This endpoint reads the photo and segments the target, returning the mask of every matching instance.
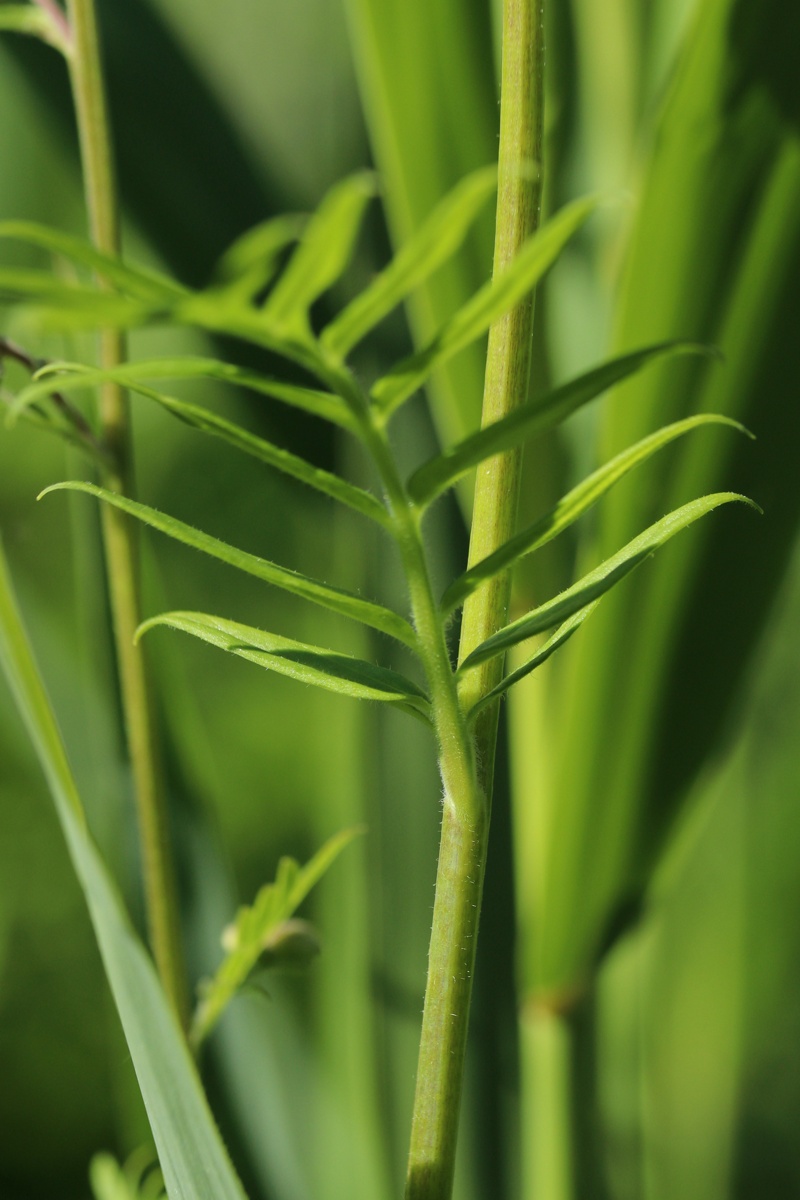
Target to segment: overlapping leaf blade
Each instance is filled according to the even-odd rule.
[[[41,224],[24,221],[2,221],[0,225],[0,239],[16,240],[48,251],[64,258],[76,265],[88,268],[132,298],[154,304],[168,304],[188,294],[188,290],[173,280],[155,271],[132,266],[118,258],[104,254],[87,241]]]
[[[483,428],[420,467],[411,477],[408,483],[409,497],[421,508],[428,505],[469,470],[488,458],[520,445],[525,441],[555,427],[581,407],[657,358],[682,353],[709,353],[707,348],[689,343],[669,342],[650,347],[613,359],[519,408],[501,420]]]
[[[12,408],[12,413],[57,389],[63,393],[84,390],[110,379],[132,389],[145,381],[211,379],[262,394],[353,431],[355,426],[349,411],[337,395],[332,393],[274,380],[255,371],[212,358],[187,356],[178,358],[149,360],[127,364],[111,371],[102,372],[76,363],[55,363],[38,373],[35,381],[21,392]]]
[[[49,272],[30,269],[5,267],[0,269],[0,296],[12,304],[24,304],[26,314],[42,328],[67,331],[105,327],[126,329],[145,325],[164,312],[163,306],[145,302],[94,287],[77,285],[64,282]]]
[[[370,172],[361,172],[342,181],[331,189],[308,224],[299,245],[268,299],[264,309],[264,318],[277,328],[288,328],[302,336],[308,333],[308,311],[312,303],[337,281],[349,262],[365,206],[375,192],[375,178]]]
[[[569,640],[595,610],[600,601],[598,598],[568,618],[556,631],[536,652],[532,657],[504,677],[502,681],[478,700],[467,713],[468,718],[471,722],[486,707],[504,694],[516,683],[520,681],[545,662],[563,645]]]
[[[571,203],[564,208],[527,241],[511,264],[503,273],[487,283],[442,327],[428,346],[400,363],[373,385],[372,396],[377,406],[385,413],[390,413],[424,383],[432,371],[486,332],[491,324],[511,309],[532,290],[557,259],[562,250],[595,209],[597,202],[593,197]]]
[[[482,643],[465,660],[460,668],[461,673],[503,652],[512,646],[554,626],[600,597],[672,537],[714,509],[726,503],[741,502],[756,508],[752,501],[735,493],[716,493],[690,502],[659,520],[596,568],[558,595],[502,629]]]
[[[84,492],[116,507],[162,533],[279,588],[369,626],[414,648],[416,644],[416,635],[407,621],[398,614],[378,604],[243,551],[148,506],[87,482],[70,481],[46,487],[40,496],[63,489]]]
[[[479,212],[496,187],[497,173],[493,166],[471,173],[437,206],[428,219],[395,256],[391,262],[324,330],[321,340],[326,349],[340,359],[344,358],[357,343],[390,312],[420,286],[459,249]]]
[[[389,525],[389,515],[383,504],[372,494],[280,447],[207,409],[164,394],[140,384],[132,386],[129,372],[124,372],[127,387],[145,397],[151,399],[193,428],[217,438],[325,495],[342,503],[385,527]],[[110,378],[118,378],[119,372],[86,371],[66,377],[69,383],[86,387],[94,386]],[[17,404],[24,410],[31,398],[28,393],[33,390],[35,396],[40,394],[41,382],[37,382],[32,388],[20,394]],[[50,388],[56,387],[51,376],[45,376]]]
[[[48,782],[76,873],[84,892],[105,967],[141,1089],[170,1200],[245,1200],[245,1195],[214,1122],[188,1051],[157,979],[153,964],[132,928],[113,883],[88,832],[80,800],[54,716],[17,612],[4,560],[0,550],[0,658]]]
[[[556,505],[533,524],[508,541],[495,552],[469,569],[453,582],[442,597],[441,608],[446,613],[453,611],[482,583],[548,543],[575,522],[622,478],[657,452],[686,433],[710,424],[724,425],[746,432],[737,421],[715,414],[699,414],[668,426],[643,439],[594,472],[563,497]]]
[[[342,831],[330,839],[303,868],[292,858],[281,858],[274,883],[263,886],[251,906],[240,907],[233,925],[226,932],[224,943],[228,951],[214,977],[206,986],[192,1025],[191,1038],[195,1046],[201,1045],[221,1017],[225,1009],[246,982],[265,949],[347,845],[362,831],[359,827]]]
[[[430,705],[425,693],[403,675],[350,655],[310,645],[219,617],[193,612],[168,612],[152,618],[141,625],[140,634],[156,626],[165,626],[185,632],[267,669],[348,697],[389,703],[427,719]]]

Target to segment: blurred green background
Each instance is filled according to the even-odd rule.
[[[723,346],[725,366],[663,370],[527,457],[524,511],[657,421],[703,406],[739,413],[759,437],[755,447],[680,452],[632,504],[622,496],[574,542],[522,574],[519,597],[562,586],[571,562],[630,537],[628,526],[706,481],[747,491],[766,509],[763,523],[741,519],[666,555],[517,701],[504,721],[456,1196],[562,1200],[535,1182],[535,1066],[528,1063],[530,1001],[592,974],[591,1059],[580,1144],[596,1167],[575,1185],[579,1200],[780,1200],[800,1196],[800,812],[800,578],[798,462],[800,10],[752,0],[575,0],[548,13],[547,206],[598,188],[614,201],[547,282],[538,300],[534,388],[568,377],[610,351],[669,336],[691,336]],[[220,928],[290,852],[303,859],[337,828],[364,820],[369,832],[338,862],[309,905],[325,951],[304,977],[272,977],[234,1004],[213,1042],[207,1079],[219,1120],[253,1200],[374,1200],[401,1194],[435,873],[438,782],[430,743],[414,722],[296,686],[158,630],[150,637],[166,734],[186,936],[196,978],[215,966]],[[374,161],[385,184],[388,223],[374,210],[352,271],[330,304],[341,303],[463,173],[493,157],[496,132],[496,12],[483,0],[226,0],[106,0],[101,6],[128,252],[202,284],[223,247],[248,226],[279,210],[308,210],[343,173]],[[88,1197],[87,1162],[101,1148],[124,1157],[148,1139],[132,1072],[52,809],[9,695],[0,685],[0,1198]],[[79,459],[23,425],[0,431],[0,521],[22,602],[100,844],[140,917],[135,842],[100,572],[96,511],[85,497],[33,499],[46,483],[87,473]],[[196,436],[142,400],[134,400],[139,494],[150,503],[269,558],[402,605],[402,583],[378,539],[310,493]],[[66,73],[52,52],[7,36],[0,44],[0,213],[84,231]],[[196,607],[370,656],[370,639],[154,536],[145,540],[146,609]],[[208,384],[190,394],[320,462],[359,477],[365,465],[327,431],[265,402]],[[421,400],[397,425],[410,464],[476,420],[481,386],[478,351],[435,384],[431,417]],[[491,226],[487,219],[459,264],[413,304],[409,325],[418,337],[489,273]],[[434,535],[442,582],[460,568],[467,540],[456,503],[438,513]],[[33,338],[10,312],[0,330],[44,356],[91,356],[91,339]],[[134,356],[208,350],[197,335],[149,332],[132,337]],[[362,369],[404,353],[412,334],[398,316],[368,346]],[[614,845],[616,809],[634,812],[611,884],[595,871],[594,846]],[[581,811],[596,802],[573,857],[558,814]],[[30,261],[17,247],[2,245],[3,262]],[[558,922],[577,930],[570,952]],[[21,382],[9,364],[3,386]]]

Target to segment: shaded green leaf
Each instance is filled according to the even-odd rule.
[[[513,308],[532,290],[553,264],[570,239],[585,222],[597,206],[597,199],[589,198],[576,201],[564,208],[527,241],[507,269],[485,285],[445,324],[427,347],[399,363],[372,387],[372,396],[379,408],[388,414],[418,389],[435,369],[488,330],[491,324]]]
[[[0,238],[16,240],[44,249],[94,271],[108,283],[114,285],[134,299],[158,305],[170,303],[189,294],[186,288],[158,272],[129,265],[120,259],[100,252],[88,241],[39,224],[23,221],[0,221]]]
[[[234,547],[148,506],[87,482],[71,481],[52,485],[41,492],[40,497],[59,490],[72,490],[84,492],[114,506],[164,534],[277,587],[376,629],[414,648],[416,644],[416,635],[407,621],[398,614],[378,604],[365,600],[354,594],[311,578]]]
[[[129,363],[106,373],[77,363],[61,362],[51,364],[37,373],[36,380],[20,393],[12,408],[12,413],[20,410],[28,404],[48,394],[55,388],[65,393],[87,389],[107,380],[112,380],[134,389],[144,381],[210,379],[257,392],[336,424],[352,432],[357,430],[349,411],[338,396],[332,393],[276,381],[254,371],[211,358],[199,357],[181,357]]]
[[[709,424],[725,425],[746,433],[744,427],[730,418],[714,414],[700,414],[672,424],[643,439],[604,465],[575,487],[537,521],[508,541],[495,552],[472,567],[451,584],[442,598],[441,607],[446,614],[459,606],[480,584],[546,544],[571,525],[631,470],[644,462],[659,450],[686,433]]]
[[[563,592],[502,629],[482,643],[464,661],[459,670],[463,672],[503,652],[512,646],[538,633],[546,631],[601,596],[672,537],[717,507],[730,502],[740,502],[760,511],[752,501],[735,493],[716,493],[690,502],[659,520],[615,554]]]
[[[375,176],[369,172],[360,172],[334,185],[306,227],[299,245],[268,299],[263,311],[268,322],[278,328],[288,327],[302,337],[308,334],[308,311],[312,303],[337,281],[349,262],[365,206],[375,192]]]
[[[506,417],[483,428],[420,467],[408,481],[408,496],[420,507],[425,507],[456,482],[461,476],[484,460],[521,444],[526,440],[552,429],[581,407],[657,358],[684,353],[709,354],[708,348],[691,343],[669,342],[650,347],[613,359],[519,408]]]
[[[341,831],[329,840],[302,869],[292,858],[281,858],[275,881],[261,888],[252,905],[240,907],[233,924],[223,933],[223,945],[227,953],[213,979],[207,983],[192,1025],[191,1038],[193,1045],[199,1046],[212,1030],[227,1006],[244,984],[264,952],[273,948],[277,934],[346,846],[363,830],[359,827]]]
[[[473,705],[467,713],[467,718],[471,721],[488,705],[500,697],[516,683],[526,677],[542,664],[573,635],[594,611],[600,602],[599,598],[569,617],[531,658],[504,677],[501,682]]]
[[[470,174],[438,205],[421,227],[399,251],[388,266],[359,294],[323,332],[321,342],[337,358],[344,358],[355,345],[390,312],[424,282],[458,250],[482,206],[496,188],[497,172],[495,167],[487,167]]]
[[[193,1063],[149,957],[133,929],[113,883],[88,832],[82,806],[53,713],[16,608],[4,559],[0,550],[0,659],[50,788],[75,871],[85,895],[100,951],[137,1075],[167,1187],[171,1200],[245,1200],[244,1192],[232,1166],[208,1106]]]
[[[139,634],[159,625],[180,630],[256,664],[304,683],[308,683],[351,698],[386,702],[403,708],[427,719],[430,705],[427,697],[413,682],[397,672],[377,666],[347,654],[313,646],[215,616],[192,612],[169,612],[152,618],[142,624]]]

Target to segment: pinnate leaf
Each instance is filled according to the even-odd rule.
[[[468,471],[486,459],[520,445],[525,441],[555,427],[580,408],[656,359],[682,353],[709,354],[709,348],[694,343],[670,342],[656,345],[615,358],[515,410],[506,417],[483,428],[423,465],[411,477],[408,483],[409,496],[418,507],[424,508]]]
[[[191,1038],[195,1046],[200,1046],[216,1024],[227,1006],[246,982],[265,950],[273,949],[281,931],[311,890],[327,871],[341,852],[363,829],[353,828],[341,832],[329,840],[302,869],[295,860],[285,857],[280,860],[275,881],[261,888],[252,905],[240,907],[233,924],[223,934],[223,945],[227,952],[214,977],[206,986],[192,1025]]]
[[[434,370],[487,331],[491,324],[513,308],[532,290],[557,259],[562,250],[595,209],[597,202],[593,197],[574,202],[563,209],[526,242],[506,270],[483,286],[440,330],[427,347],[401,362],[374,384],[372,396],[377,406],[387,415],[419,388]]]
[[[672,424],[643,439],[608,462],[575,487],[538,520],[460,576],[446,591],[441,602],[443,612],[448,613],[459,606],[480,584],[546,544],[576,521],[623,477],[658,451],[686,433],[709,424],[725,425],[746,433],[744,427],[730,418],[715,414],[699,414]]]
[[[439,204],[413,237],[400,249],[391,262],[324,330],[321,339],[326,349],[339,359],[344,358],[355,345],[390,312],[427,279],[459,249],[470,227],[488,198],[496,188],[497,172],[495,167],[487,167],[471,173]]]
[[[70,481],[53,485],[43,490],[39,497],[58,490],[72,490],[84,492],[108,503],[153,528],[182,543],[286,591],[374,628],[402,642],[412,648],[416,647],[416,635],[407,621],[395,612],[351,593],[280,566],[260,557],[232,546],[151,507],[88,482]]]
[[[717,507],[732,502],[742,502],[759,511],[753,501],[734,493],[715,493],[690,502],[659,520],[616,553],[563,592],[502,629],[478,646],[464,661],[459,669],[462,673],[536,634],[550,629],[603,595],[668,540]]]
[[[165,626],[188,633],[208,643],[267,669],[351,698],[387,702],[428,720],[430,705],[427,697],[413,682],[397,672],[377,666],[347,654],[313,646],[219,617],[193,612],[168,612],[149,619],[140,627],[139,634],[158,626]]]

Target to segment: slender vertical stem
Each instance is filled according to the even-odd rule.
[[[154,956],[166,992],[185,1027],[187,1016],[187,995],[178,922],[176,891],[165,805],[163,779],[153,711],[143,651],[133,641],[140,620],[136,539],[131,520],[111,506],[102,506],[102,526],[123,711],[138,814],[149,933]],[[91,235],[96,246],[105,253],[116,255],[120,249],[119,217],[94,0],[68,0],[68,17],[72,32],[69,63],[77,120]],[[132,486],[132,465],[128,407],[124,391],[114,383],[106,383],[100,392],[100,421],[110,460],[103,482],[110,489],[130,494]],[[112,369],[125,360],[124,335],[112,330],[101,333],[99,352],[101,368]]]
[[[474,744],[464,749],[440,736],[440,763],[446,788],[405,1200],[447,1200],[451,1195],[473,973],[486,854],[497,727],[497,707],[488,707],[475,724]],[[499,186],[494,271],[505,268],[538,223],[541,189],[542,95],[543,36],[541,3],[530,0],[505,0],[504,11]],[[497,323],[490,332],[483,410],[483,424],[499,419],[526,400],[530,365],[533,313],[532,297]],[[515,452],[493,458],[480,469],[477,480],[469,563],[483,559],[512,535],[516,511],[521,456]],[[510,584],[503,578],[487,583],[471,597],[464,609],[459,657],[460,661],[507,620]],[[460,698],[462,712],[499,682],[503,664],[496,659],[466,676]],[[470,802],[448,790],[449,757],[461,759],[470,770]]]

